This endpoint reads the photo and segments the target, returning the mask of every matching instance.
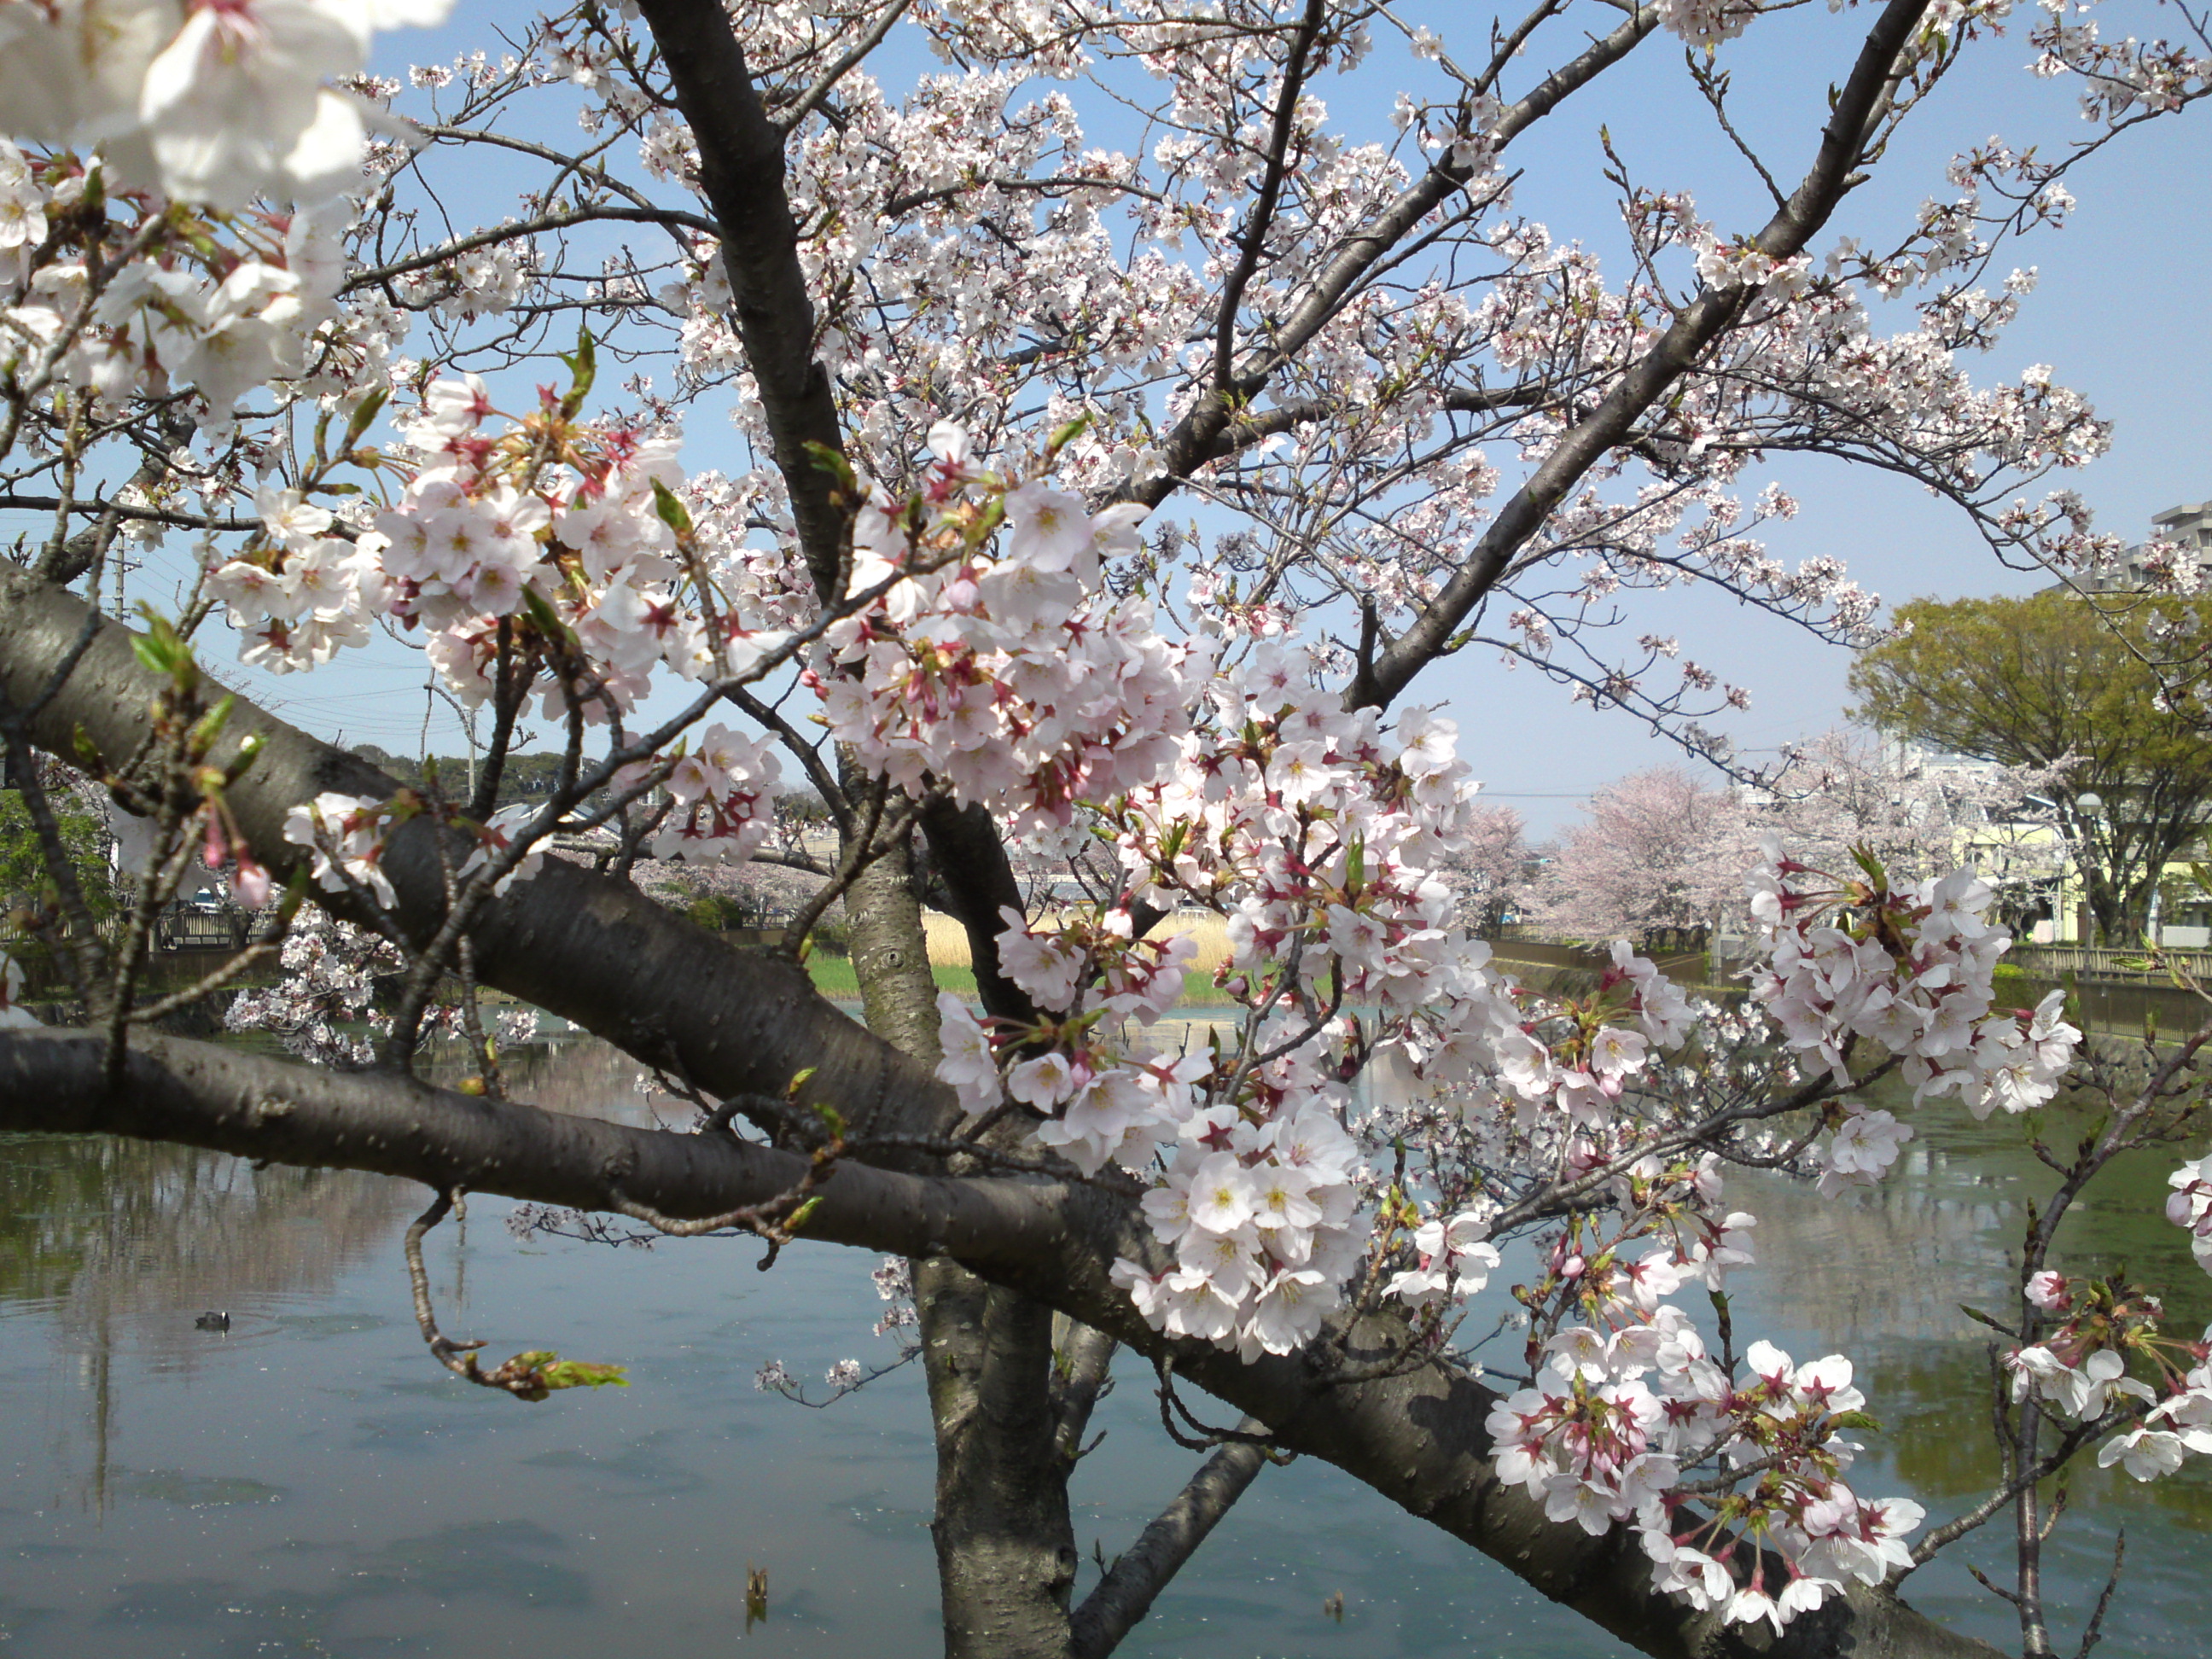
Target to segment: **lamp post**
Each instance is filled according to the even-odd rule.
[[[2073,805],[2079,820],[2084,827],[2082,840],[2085,848],[2092,839],[2089,830],[2100,821],[2105,805],[2101,796],[2094,792],[2085,792],[2074,797]],[[2087,861],[2084,858],[2083,883],[2085,899],[2077,905],[2077,933],[2081,944],[2086,946],[2092,943],[2093,914],[2085,898],[2087,887]]]

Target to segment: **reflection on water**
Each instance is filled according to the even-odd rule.
[[[0,1645],[21,1656],[489,1655],[747,1644],[764,1655],[924,1654],[935,1647],[929,1434],[918,1376],[899,1371],[834,1410],[814,1413],[751,1389],[753,1370],[776,1357],[801,1376],[878,1351],[867,1257],[795,1249],[761,1275],[755,1246],[707,1240],[623,1252],[552,1240],[518,1248],[489,1198],[433,1237],[429,1259],[447,1328],[489,1339],[493,1359],[530,1346],[629,1364],[634,1387],[527,1406],[461,1386],[422,1356],[408,1310],[397,1235],[423,1195],[399,1182],[249,1166],[186,1149],[27,1138],[0,1144]],[[1738,1280],[1738,1340],[1765,1334],[1799,1353],[1850,1352],[1884,1422],[1863,1486],[1914,1492],[1942,1515],[1989,1480],[1984,1349],[1959,1303],[2002,1304],[2024,1198],[2048,1188],[2014,1124],[1928,1115],[1901,1177],[1878,1192],[1831,1201],[1778,1180],[1750,1183],[1765,1267]],[[1483,1560],[1322,1466],[1270,1470],[1125,1652],[1365,1658],[1452,1654],[1559,1659],[1626,1652]],[[2212,1608],[2200,1566],[2212,1495],[2198,1476],[2144,1487],[2090,1470],[2051,1557],[2057,1598],[2080,1608],[2100,1583],[2114,1522],[2130,1522],[2128,1589],[2115,1607],[2109,1652],[2148,1656]],[[1191,1459],[1162,1442],[1142,1368],[1132,1368],[1098,1415],[1110,1438],[1079,1478],[1078,1536],[1113,1555],[1186,1479]],[[2128,1264],[2175,1291],[2178,1326],[2203,1323],[2212,1289],[2158,1212],[2166,1160],[2131,1167],[2068,1234],[2069,1266]],[[633,1062],[581,1041],[515,1057],[516,1091],[558,1109],[647,1121]],[[2004,1612],[1950,1564],[1915,1581],[1913,1600],[2003,1641]],[[747,1627],[743,1566],[769,1569],[769,1618]],[[229,1310],[228,1333],[196,1329],[196,1314]],[[1346,1597],[1342,1625],[1321,1612],[1334,1593]],[[1994,1531],[1973,1559],[1997,1565]]]
[[[1954,1109],[1923,1113],[1898,1171],[1884,1187],[1832,1200],[1778,1177],[1739,1178],[1735,1192],[1759,1216],[1763,1272],[1744,1286],[1760,1318],[1800,1343],[1850,1353],[1871,1381],[1875,1410],[1890,1431],[1879,1437],[1881,1454],[1923,1501],[1961,1507],[1996,1478],[1996,1455],[1987,1428],[1988,1333],[1965,1316],[1963,1304],[2008,1315],[2016,1307],[2018,1248],[2028,1202],[2043,1200],[2055,1179],[2030,1151],[2027,1121],[2000,1116],[1981,1125]],[[2154,1152],[2117,1163],[2088,1206],[2075,1208],[2058,1237],[2058,1262],[2069,1271],[2125,1272],[2166,1293],[2168,1332],[2193,1337],[2212,1320],[2212,1281],[2191,1257],[2185,1232],[2164,1221],[2165,1177],[2182,1155]],[[2089,1462],[2070,1475],[2070,1496],[2087,1529],[2105,1534],[2130,1514],[2212,1532],[2212,1480],[2201,1462],[2148,1486]],[[2040,1122],[2047,1143],[2069,1152],[2090,1121],[2078,1112],[2054,1111]],[[1904,1115],[1910,1096],[1901,1087],[1891,1105]]]
[[[70,1344],[90,1352],[124,1340],[161,1365],[189,1369],[207,1347],[194,1313],[264,1303],[289,1293],[310,1300],[328,1291],[338,1274],[386,1236],[405,1197],[394,1184],[352,1173],[253,1168],[227,1156],[191,1149],[126,1142],[24,1139],[13,1141],[0,1164],[0,1297],[15,1309],[40,1308],[51,1314]],[[252,1341],[254,1329],[234,1322],[228,1340]]]
[[[51,1326],[54,1347],[74,1367],[80,1396],[50,1416],[49,1502],[104,1513],[112,1497],[144,1497],[190,1505],[267,1500],[276,1490],[252,1481],[197,1480],[172,1471],[116,1472],[109,1456],[116,1424],[118,1356],[147,1376],[192,1375],[210,1353],[209,1334],[195,1324],[207,1311],[238,1310],[219,1340],[245,1351],[273,1339],[286,1306],[313,1307],[329,1293],[343,1271],[387,1237],[403,1196],[394,1184],[346,1173],[253,1168],[234,1158],[184,1147],[27,1138],[10,1141],[0,1160],[0,1310],[11,1318],[37,1313]],[[21,1431],[32,1419],[10,1412],[4,1415]]]

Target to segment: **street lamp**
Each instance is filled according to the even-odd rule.
[[[2077,811],[2087,824],[2094,825],[2099,820],[2106,805],[2101,797],[2094,792],[2085,792],[2075,797],[2074,805]],[[2081,945],[2087,945],[2090,942],[2090,908],[2085,903],[2079,908],[2076,930]]]

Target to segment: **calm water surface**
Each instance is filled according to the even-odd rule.
[[[481,1197],[432,1238],[429,1258],[447,1331],[489,1339],[492,1358],[536,1346],[629,1365],[635,1386],[526,1405],[466,1388],[434,1368],[415,1338],[397,1240],[422,1193],[365,1176],[264,1170],[182,1149],[27,1138],[0,1140],[0,1647],[25,1659],[580,1653],[604,1649],[792,1655],[927,1655],[936,1646],[929,1437],[919,1372],[910,1368],[822,1413],[754,1391],[753,1371],[772,1357],[815,1378],[836,1358],[884,1357],[866,1256],[798,1249],[763,1275],[755,1245],[702,1240],[633,1251],[510,1237],[504,1201]],[[1850,1352],[1888,1432],[1872,1436],[1861,1490],[1910,1492],[1944,1516],[1990,1480],[1983,1350],[1957,1304],[2000,1302],[2023,1200],[2045,1188],[2014,1122],[1977,1126],[1950,1111],[1927,1115],[1902,1176],[1878,1194],[1832,1203],[1779,1182],[1743,1196],[1760,1214],[1761,1268],[1739,1280],[1738,1341],[1765,1334],[1797,1354]],[[1133,1655],[1329,1659],[1443,1655],[1557,1659],[1627,1652],[1482,1559],[1322,1465],[1268,1470],[1123,1650]],[[2104,1652],[2135,1656],[2193,1651],[2212,1607],[2212,1486],[2196,1473],[2150,1487],[2089,1470],[2054,1544],[2062,1651],[2102,1580],[2117,1524],[2129,1528],[2128,1571]],[[1182,1484],[1195,1460],[1164,1442],[1143,1369],[1132,1368],[1097,1415],[1109,1437],[1079,1474],[1078,1536],[1111,1557]],[[2073,1231],[2074,1265],[2124,1261],[2174,1289],[2178,1328],[2212,1317],[2212,1287],[2156,1209],[2173,1158],[2130,1170]],[[633,1066],[598,1044],[571,1043],[528,1060],[517,1092],[566,1109],[634,1115]],[[2004,1642],[2005,1612],[1950,1559],[1916,1577],[1910,1596],[1936,1614]],[[748,1565],[769,1571],[770,1617],[747,1629],[743,1585]],[[198,1312],[229,1309],[228,1334],[195,1329]],[[1966,1559],[2000,1567],[1995,1529]],[[1319,1611],[1332,1592],[1346,1597],[1341,1626]]]

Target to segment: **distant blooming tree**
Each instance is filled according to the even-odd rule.
[[[1747,911],[1739,872],[1760,836],[1776,836],[1808,861],[1834,871],[1849,868],[1863,851],[1898,875],[1920,878],[1968,865],[2008,903],[2025,904],[2063,870],[2069,853],[2052,801],[2064,769],[2024,769],[1944,760],[1842,726],[1790,749],[1765,785],[1739,785],[1717,775],[1704,781],[1673,766],[1638,773],[1595,792],[1587,809],[1589,818],[1543,852],[1526,902],[1531,920],[1561,934],[1593,939],[1655,927],[1741,927]]]
[[[2000,906],[2014,911],[2031,903],[2066,868],[2072,849],[2058,805],[2067,787],[2067,757],[2053,766],[2020,767],[1943,757],[1915,745],[1885,741],[1863,728],[1841,726],[1791,750],[1771,787],[1751,793],[1753,823],[1764,831],[1778,835],[1809,860],[1841,868],[1855,847],[1869,850],[1894,872],[1923,878],[1966,864],[1996,890]]]
[[[1731,1170],[1784,1168],[1838,1190],[1883,1179],[1912,1126],[1864,1092],[1894,1074],[1920,1110],[2024,1111],[2053,1097],[2077,1054],[2057,1008],[1997,1006],[1992,890],[1968,871],[1910,872],[1758,840],[1735,793],[1662,771],[1615,787],[1555,862],[1544,902],[1577,933],[1705,920],[1746,888],[1755,961],[1747,1009],[1697,1008],[1625,941],[1587,995],[1549,999],[1504,972],[1462,922],[1455,868],[1500,880],[1510,826],[1481,816],[1455,719],[1406,695],[1441,660],[1502,652],[1704,752],[1703,719],[1747,700],[1670,638],[1634,632],[1640,590],[1702,581],[1821,640],[1861,639],[1875,605],[1832,560],[1785,566],[1757,538],[1795,506],[1753,462],[1810,452],[1916,477],[2008,554],[2080,569],[2112,551],[2075,497],[2033,488],[2103,451],[2106,427],[2045,370],[1981,386],[1960,364],[2001,336],[2032,280],[1984,277],[2017,234],[2065,216],[2074,161],[2209,89],[2202,38],[2120,33],[2058,4],[2009,35],[2002,0],[1890,0],[1833,12],[1754,0],[1545,0],[1524,15],[1454,15],[1455,38],[1336,0],[644,0],[501,18],[504,45],[388,79],[369,71],[375,33],[441,16],[437,0],[0,0],[0,507],[17,529],[0,577],[0,726],[46,876],[15,919],[69,976],[82,1027],[39,1030],[0,963],[0,1129],[120,1133],[419,1181],[432,1197],[404,1245],[422,1340],[455,1378],[528,1401],[611,1376],[536,1348],[495,1364],[440,1327],[424,1242],[468,1190],[524,1200],[523,1224],[850,1247],[904,1259],[883,1283],[928,1379],[945,1646],[961,1659],[1109,1654],[1273,1455],[1324,1458],[1656,1656],[1984,1653],[1895,1594],[1939,1550],[2001,1516],[2023,1544],[2010,1597],[2029,1653],[2052,1647],[2038,1563],[2049,1479],[2087,1454],[2149,1480],[2212,1448],[2212,1366],[2148,1288],[2051,1247],[2070,1202],[2116,1158],[2193,1122],[2191,1055],[2072,1072],[2104,1109],[2027,1231],[1985,1401],[2003,1473],[1983,1498],[1938,1518],[1854,1474],[1866,1392],[1845,1356],[1802,1360],[1704,1310],[1754,1253]],[[1717,224],[1615,156],[1615,267],[1516,206],[1532,133],[1567,109],[1587,131],[1632,59],[1728,139],[1779,132],[1754,222]],[[482,733],[471,778],[410,784],[220,690],[207,659],[307,674],[368,647],[413,650]],[[1960,64],[2027,42],[2040,74],[2078,80],[2092,127],[2073,145],[1983,141],[1953,161],[1940,200],[1850,238],[1836,216]],[[1118,1352],[1137,1357],[1172,1431],[1207,1460],[1079,1598],[1073,1514],[1088,1419]],[[511,1099],[482,987],[574,1020],[652,1066],[694,1121],[644,1129]],[[767,857],[816,878],[781,955],[740,952],[638,890],[638,859],[733,866]],[[236,958],[167,997],[145,990],[151,921],[197,860],[264,915]],[[77,876],[38,750],[97,781],[128,821],[131,896],[107,926]],[[286,982],[241,1000],[295,1059],[160,1035],[164,1017],[272,962]],[[1192,963],[1173,911],[1210,913],[1228,944],[1206,1047],[1152,1044]],[[105,611],[131,544],[181,540],[185,585],[127,618]],[[842,906],[864,1019],[816,995],[800,953]],[[1752,28],[1801,31],[1741,122],[1727,44]],[[1461,1324],[1510,1260],[1517,1343],[1477,1364]],[[921,923],[926,901],[965,929],[976,993],[938,993]],[[560,759],[544,792],[500,805],[517,734],[539,726]],[[2212,1233],[2212,1174],[2177,1173],[2172,1221]],[[778,800],[809,787],[830,833],[787,834]],[[460,1086],[416,1073],[440,1033]],[[612,836],[602,870],[547,853]]]
[[[1531,921],[1553,932],[1585,940],[1636,935],[1652,927],[1708,927],[1742,910],[1741,874],[1757,837],[1738,791],[1723,781],[1702,781],[1681,768],[1664,765],[1636,774],[1595,791],[1586,809],[1590,822],[1570,829],[1545,855],[1527,906]]]
[[[1462,919],[1478,936],[1491,936],[1524,903],[1531,877],[1531,852],[1525,838],[1525,823],[1520,813],[1507,806],[1484,806],[1478,802],[1470,809],[1466,836],[1445,869],[1460,896]]]

